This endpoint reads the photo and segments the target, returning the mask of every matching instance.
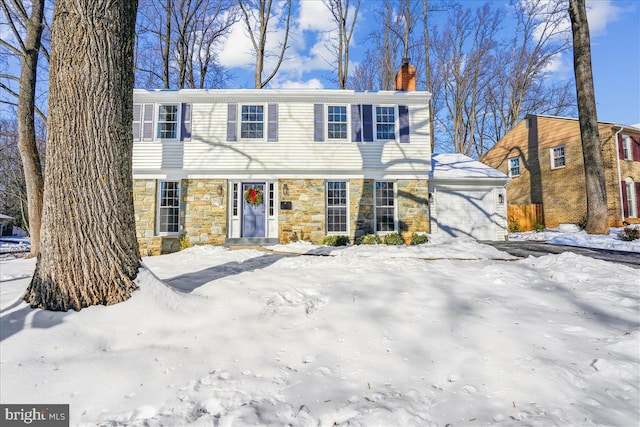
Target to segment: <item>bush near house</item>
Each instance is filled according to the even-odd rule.
[[[423,234],[413,233],[411,237],[410,245],[418,245],[428,243],[429,240],[427,235]]]
[[[384,236],[384,243],[388,245],[403,245],[405,244],[404,240],[400,234],[398,233],[392,233]]]
[[[640,239],[640,227],[630,227],[628,226],[618,233],[618,236],[621,240],[626,241],[633,241],[639,239]]]
[[[361,236],[356,239],[356,244],[359,245],[373,245],[381,243],[380,237],[378,235],[372,234],[368,234]]]
[[[330,246],[346,246],[348,245],[350,241],[348,236],[340,235],[329,235],[331,236],[326,236],[323,241],[323,245]]]

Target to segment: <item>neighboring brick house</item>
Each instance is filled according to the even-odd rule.
[[[585,170],[578,119],[533,115],[529,115],[521,121],[482,157],[481,161],[508,174],[511,179],[507,187],[507,197],[509,205],[543,204],[545,226],[552,228],[564,223],[577,223],[586,216]],[[614,123],[598,122],[605,171],[609,226],[622,226],[623,222],[639,224],[640,204],[640,129]]]

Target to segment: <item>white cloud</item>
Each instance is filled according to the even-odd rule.
[[[611,0],[592,0],[586,2],[587,10],[587,17],[589,25],[589,29],[591,37],[600,35],[606,31],[606,27],[617,20],[622,13],[625,13],[625,8],[618,6]]]
[[[221,45],[221,49],[219,53],[219,58],[222,65],[226,67],[230,67],[251,68],[255,62],[253,55],[252,56],[253,48],[250,39],[246,31],[244,21],[239,21],[233,25],[229,34]]]
[[[299,0],[299,12],[298,25],[301,30],[306,31],[328,31],[336,27],[335,26],[331,13],[325,4],[323,0]]]
[[[320,80],[316,78],[313,78],[306,81],[297,80],[295,81],[288,80],[277,84],[278,85],[270,85],[274,88],[293,89],[322,89],[325,87]]]

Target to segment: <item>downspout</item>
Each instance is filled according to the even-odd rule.
[[[620,207],[621,211],[621,216],[623,223],[626,219],[624,213],[624,202],[622,188],[622,179],[620,161],[620,157],[618,145],[618,137],[619,133],[623,131],[623,126],[620,126],[619,130],[615,132],[614,137],[614,141],[615,147],[614,145],[615,154],[617,161],[618,177],[619,195],[621,203]]]

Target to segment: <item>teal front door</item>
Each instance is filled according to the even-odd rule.
[[[266,237],[265,230],[265,196],[264,192],[265,188],[265,183],[242,183],[242,237]]]

